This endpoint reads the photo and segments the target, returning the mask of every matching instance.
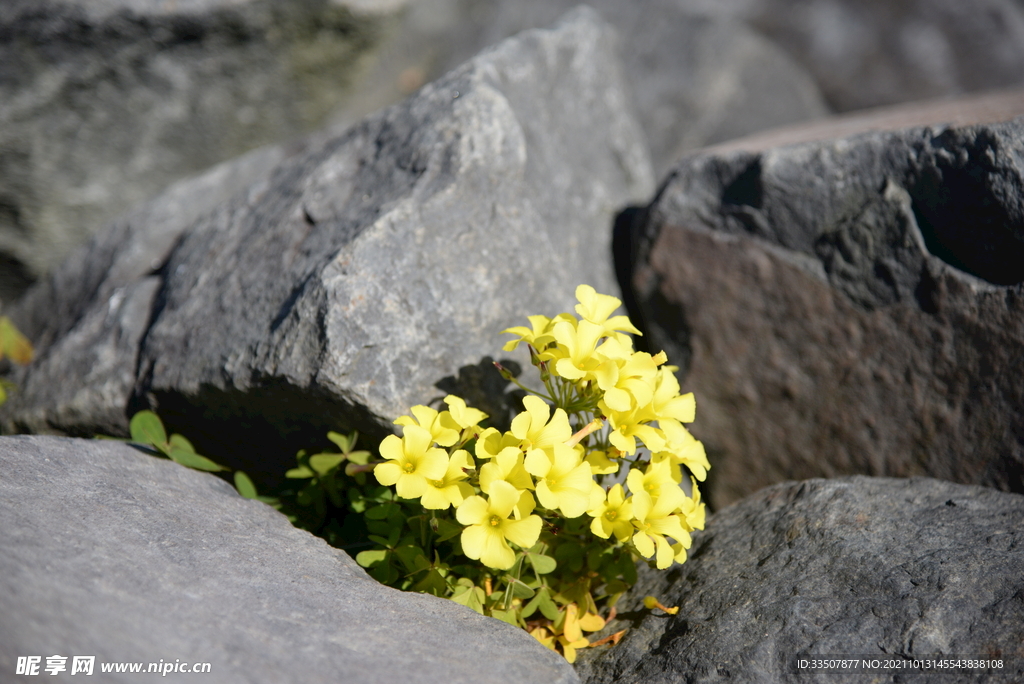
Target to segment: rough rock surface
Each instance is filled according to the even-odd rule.
[[[23,426],[43,432],[56,429],[83,436],[124,433],[126,401],[134,389],[140,343],[149,324],[152,306],[161,282],[160,270],[172,248],[194,221],[248,187],[263,183],[277,164],[303,150],[280,146],[263,148],[171,186],[157,198],[126,215],[78,249],[60,268],[32,288],[9,312],[19,328],[32,342],[39,355],[26,380],[20,379],[7,410],[14,410]]]
[[[534,30],[505,42],[421,90],[415,97],[280,165],[261,182],[195,222],[154,272],[151,286],[137,280],[138,309],[150,312],[140,339],[134,397],[155,405],[171,428],[181,427],[206,454],[245,453],[246,461],[229,462],[255,473],[280,471],[293,459],[295,444],[279,449],[281,436],[321,437],[328,430],[382,426],[411,407],[455,390],[478,398],[480,368],[490,367],[483,357],[500,353],[501,330],[533,313],[571,311],[575,286],[584,281],[607,293],[618,289],[609,256],[613,213],[624,204],[648,196],[654,186],[642,134],[631,114],[620,67],[609,49],[613,33],[591,10],[581,8],[552,30]],[[74,360],[50,361],[44,349],[36,365],[14,379],[22,389],[3,409],[6,430],[76,432],[127,409],[132,396],[115,393],[85,408],[66,399],[89,375],[91,363],[64,369],[60,386],[33,369]],[[94,299],[82,326],[101,316],[135,300]],[[116,321],[105,320],[90,337],[115,338]]]
[[[371,49],[387,22],[387,13],[366,13],[356,1],[193,0],[173,2],[150,0],[7,0],[0,4],[0,297],[9,301],[28,282],[50,271],[92,232],[179,179],[258,146],[295,137],[321,125],[334,106],[348,94],[361,57]]]
[[[695,432],[705,441],[712,459],[711,502],[718,507],[776,481],[845,474],[924,475],[1024,492],[1024,386],[1019,382],[1024,358],[1024,170],[1019,151],[1024,143],[1024,120],[1002,124],[960,128],[911,129],[772,149],[765,151],[696,155],[681,162],[637,224],[633,284],[648,343],[682,362],[683,387],[699,397]]]
[[[393,590],[368,577],[345,553],[292,526],[284,516],[260,502],[243,499],[223,480],[142,453],[122,443],[39,436],[0,437],[0,586],[0,671],[10,678],[18,656],[69,656],[96,655],[95,674],[101,681],[135,681],[138,674],[100,675],[102,662],[210,662],[211,672],[201,677],[212,682],[492,682],[577,682],[572,669],[557,655],[540,646],[527,633],[443,599]],[[194,681],[196,674],[170,674],[166,681]],[[486,654],[488,667],[481,667],[480,654]]]
[[[801,65],[812,73],[831,108],[840,112],[887,104],[1008,87],[1024,83],[1024,6],[1014,0],[687,0],[688,6],[720,16],[741,19],[787,51]]]
[[[1024,669],[1024,496],[925,478],[900,479],[853,477],[781,484],[762,491],[709,517],[705,531],[696,535],[688,562],[664,573],[646,570],[622,603],[620,617],[605,629],[609,632],[629,628],[620,644],[609,650],[584,651],[577,668],[582,680],[591,684],[746,681],[753,682],[849,682],[1020,681]],[[1003,657],[1007,664],[1002,676],[893,672],[873,681],[871,675],[795,674],[795,656],[840,654],[886,656],[967,655]],[[644,595],[655,595],[667,606],[680,606],[675,617],[641,608]]]
[[[649,144],[656,175],[662,176],[683,151],[783,124],[820,117],[828,111],[811,76],[779,47],[739,21],[692,12],[679,0],[587,0],[588,4],[617,30],[617,43],[639,120]],[[419,0],[404,14],[402,28],[374,55],[375,65],[363,85],[380,84],[397,96],[400,84],[420,78],[431,79],[458,65],[484,47],[526,29],[547,26],[580,2],[576,0]]]

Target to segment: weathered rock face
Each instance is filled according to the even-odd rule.
[[[316,128],[347,93],[361,57],[372,48],[388,17],[360,11],[360,3],[327,1],[203,0],[156,2],[133,0],[7,0],[0,7],[0,296],[8,301],[30,281],[52,270],[87,236],[132,207],[158,193],[174,181],[263,144],[285,140]]]
[[[62,656],[71,672],[71,655],[96,655],[94,674],[104,681],[132,681],[138,674],[100,674],[104,662],[209,663],[212,669],[202,677],[212,682],[488,682],[578,682],[570,665],[522,631],[441,598],[395,591],[372,580],[345,553],[292,526],[285,517],[264,504],[243,499],[224,481],[145,454],[121,443],[49,437],[1,437],[0,448],[0,590],[0,671],[12,677],[18,656]],[[171,673],[166,681],[185,681],[197,675]],[[484,668],[478,655],[487,654]]]
[[[621,55],[638,118],[648,141],[656,174],[662,176],[684,151],[779,125],[823,116],[827,110],[808,70],[800,66],[779,47],[740,21],[694,13],[677,0],[645,0],[636,3],[613,0],[588,0],[588,4],[616,29],[619,39],[616,46]],[[547,26],[578,4],[577,0],[427,0],[412,4],[393,40],[382,51],[365,84],[397,84],[408,78],[438,77],[487,46],[526,29]]]
[[[813,74],[829,105],[839,112],[873,106],[1020,85],[1024,78],[1024,6],[1011,0],[737,0],[691,0],[691,6],[719,15],[742,19],[783,48]]]
[[[697,432],[712,455],[711,501],[718,507],[776,481],[843,474],[924,475],[1024,492],[1024,388],[1019,381],[1024,355],[1024,170],[1017,152],[1024,143],[1024,122],[954,129],[915,129],[779,148],[756,154],[742,152],[694,156],[678,166],[640,222],[633,284],[650,345],[683,362],[684,387],[698,395]]]
[[[888,656],[965,655],[1003,657],[1007,667],[1001,675],[954,675],[949,681],[1018,681],[1024,674],[1024,552],[1024,497],[975,486],[959,485],[926,478],[900,479],[855,477],[781,484],[767,489],[711,516],[703,533],[697,533],[688,562],[664,573],[643,569],[639,582],[622,601],[620,618],[607,626],[606,632],[629,628],[620,644],[609,650],[584,651],[576,669],[585,683],[644,683],[740,681],[773,682],[814,681],[855,681],[835,674],[797,675],[793,661],[797,656],[860,655]],[[674,617],[642,609],[643,596],[652,594],[680,611]],[[936,681],[934,671],[921,674],[898,673],[899,681],[917,682]],[[859,682],[869,675],[853,675]]]
[[[483,394],[473,367],[490,367],[483,357],[500,351],[500,331],[533,313],[571,311],[575,286],[584,281],[607,293],[617,289],[609,252],[614,211],[654,190],[641,132],[630,112],[619,65],[606,47],[615,39],[591,10],[579,10],[555,29],[530,31],[489,51],[397,106],[277,167],[265,179],[190,225],[150,277],[136,280],[119,300],[101,293],[81,319],[82,336],[103,341],[102,352],[120,360],[109,374],[114,390],[88,407],[68,398],[83,386],[93,365],[77,366],[57,341],[28,372],[14,379],[23,390],[3,408],[7,429],[76,432],[123,414],[132,396],[156,404],[165,421],[184,432],[209,454],[246,453],[249,462],[230,462],[255,473],[281,471],[293,459],[295,443],[275,451],[283,436],[320,437],[329,429],[381,428],[410,407],[456,390],[472,400]],[[138,351],[120,356],[117,312],[149,311],[144,328],[132,328]],[[125,361],[136,380],[124,394]],[[123,242],[122,253],[132,253],[141,237]]]

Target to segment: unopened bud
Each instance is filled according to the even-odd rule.
[[[645,607],[650,610],[657,608],[668,614],[673,615],[677,614],[680,608],[676,607],[665,607],[655,596],[646,596],[643,602]]]
[[[493,362],[493,364],[500,374],[502,378],[507,381],[511,381],[514,379],[514,375],[506,368],[497,362]]]

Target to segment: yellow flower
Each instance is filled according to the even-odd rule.
[[[441,413],[429,407],[422,405],[412,406],[411,411],[414,417],[402,416],[393,422],[404,427],[411,426],[419,426],[429,431],[434,442],[442,446],[452,446],[458,442],[460,435],[460,428],[451,418],[450,414],[446,411]]]
[[[511,432],[501,433],[495,428],[485,428],[478,436],[475,448],[475,454],[478,459],[494,459],[502,450],[511,446],[519,450],[521,442]]]
[[[441,480],[445,475],[449,461],[447,453],[443,449],[431,448],[432,438],[430,431],[417,425],[407,425],[404,429],[404,438],[390,435],[383,440],[379,448],[380,453],[387,461],[377,465],[373,470],[378,481],[385,486],[396,485],[396,492],[401,498],[413,499],[422,496],[428,488],[428,480]]]
[[[695,480],[691,478],[693,496],[685,499],[678,509],[679,513],[683,516],[683,525],[690,531],[704,529],[705,521],[705,505],[702,503],[699,489]]]
[[[535,544],[540,534],[542,523],[540,517],[534,514],[519,520],[509,518],[520,501],[520,492],[507,482],[497,481],[492,483],[489,500],[475,495],[465,499],[456,512],[457,521],[467,526],[460,535],[464,553],[469,558],[480,561],[486,566],[497,569],[509,569],[515,562],[515,555],[508,542],[513,543],[523,548],[529,548]]]
[[[663,451],[652,454],[652,463],[666,460],[671,464],[673,477],[678,482],[683,481],[680,466],[685,465],[692,474],[700,481],[705,481],[710,464],[703,444],[698,440],[683,426],[676,421],[666,420],[659,423],[661,428],[667,439],[667,443]]]
[[[541,449],[550,447],[557,443],[564,443],[572,437],[572,430],[569,424],[567,415],[563,409],[556,409],[553,416],[547,403],[538,397],[529,394],[522,400],[526,411],[516,416],[513,420],[511,426],[511,431],[520,444],[523,451],[527,452],[532,449]]]
[[[671,465],[667,460],[650,463],[642,474],[638,468],[631,469],[627,476],[627,484],[633,494],[643,491],[655,498],[669,498],[677,502],[677,506],[686,495],[672,476]]]
[[[452,506],[459,506],[466,497],[473,495],[473,487],[466,481],[467,475],[464,469],[468,469],[473,467],[472,459],[467,451],[461,449],[454,452],[449,460],[447,469],[443,477],[435,480],[427,480],[428,485],[421,498],[421,503],[424,508],[434,510],[445,510]]]
[[[679,395],[680,386],[670,366],[662,366],[658,371],[654,394],[650,403],[640,413],[645,420],[659,420],[659,427],[664,420],[674,420],[680,423],[692,423],[695,419],[695,402],[694,395],[690,393]]]
[[[584,284],[577,287],[575,293],[577,299],[580,303],[575,308],[577,314],[585,320],[602,327],[604,336],[609,336],[616,332],[626,332],[641,335],[642,333],[631,324],[627,316],[616,316],[609,318],[612,313],[621,306],[621,301],[613,296],[598,294],[593,287]]]
[[[557,346],[546,351],[544,357],[554,360],[553,372],[563,378],[576,381],[592,380],[594,371],[601,365],[602,360],[595,355],[597,344],[603,334],[603,328],[588,321],[580,321],[576,327],[565,321],[555,324],[552,334],[557,342]]]
[[[620,469],[621,463],[617,458],[611,456],[611,454],[618,454],[617,450],[612,450],[611,453],[600,450],[595,450],[587,453],[585,459],[591,466],[592,473],[595,475],[608,475],[617,473]]]
[[[489,416],[476,408],[467,407],[465,400],[455,395],[449,395],[444,398],[444,402],[449,406],[449,414],[454,423],[464,430],[476,428],[480,422]]]
[[[514,446],[508,446],[503,449],[489,462],[480,467],[480,488],[485,493],[489,493],[491,484],[496,481],[505,481],[511,484],[518,490],[534,489],[533,480],[524,467],[524,456],[521,450]]]
[[[525,467],[528,472],[538,478],[536,489],[537,498],[543,507],[553,510],[558,509],[568,518],[574,518],[583,514],[588,508],[594,482],[589,463],[582,461],[580,451],[563,443],[558,443],[546,449],[534,449],[527,453],[525,460]]]
[[[518,339],[506,342],[503,347],[503,351],[514,351],[522,341],[530,344],[539,351],[554,340],[549,334],[552,319],[541,315],[528,316],[531,327],[517,326],[503,330],[502,332],[517,335]]]
[[[594,506],[586,513],[594,518],[591,524],[591,531],[597,536],[608,540],[613,533],[619,541],[627,541],[634,532],[632,524],[632,499],[626,497],[621,484],[615,484],[608,492],[606,498],[602,500],[598,506]]]
[[[615,340],[609,340],[600,347],[599,354],[606,359],[594,373],[597,383],[604,393],[603,400],[608,409],[621,413],[633,411],[650,403],[653,398],[658,370],[654,357],[645,352],[632,352],[625,356],[621,354],[624,347]]]
[[[626,413],[616,412],[605,406],[602,401],[601,408],[605,410],[613,429],[609,436],[609,440],[613,446],[622,452],[631,455],[637,450],[636,438],[640,438],[652,452],[664,450],[666,440],[660,430],[648,424],[640,409]]]
[[[656,555],[656,564],[659,569],[664,569],[670,566],[674,560],[681,562],[685,559],[685,549],[689,548],[691,541],[689,533],[683,528],[681,519],[674,512],[686,497],[676,485],[677,496],[668,495],[670,490],[662,490],[661,495],[653,498],[642,486],[636,488],[630,483],[633,505],[633,525],[636,531],[633,537],[633,543],[638,552],[646,558],[650,558]],[[674,549],[665,536],[674,538],[678,543]],[[636,470],[629,475],[639,474]]]

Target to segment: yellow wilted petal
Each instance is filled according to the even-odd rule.
[[[6,316],[0,316],[0,358],[6,356],[19,365],[27,365],[33,360],[34,351],[31,344]]]
[[[606,623],[605,619],[595,613],[588,613],[582,617],[579,622],[581,629],[588,632],[594,632],[603,628]]]

